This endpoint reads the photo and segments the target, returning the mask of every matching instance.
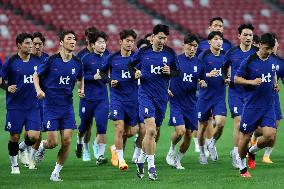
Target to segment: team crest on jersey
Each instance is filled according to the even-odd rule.
[[[74,67],[72,70],[72,75],[74,75],[76,70],[75,69]]]
[[[167,63],[167,57],[163,57],[163,63]]]
[[[197,66],[194,66],[194,72],[197,72]]]
[[[8,122],[6,127],[9,131],[10,130],[12,126],[11,123],[12,122]]]

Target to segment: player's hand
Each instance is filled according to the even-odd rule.
[[[17,89],[17,85],[12,85],[8,86],[8,92],[13,94],[14,93],[15,93]]]
[[[251,84],[253,85],[258,86],[262,83],[262,79],[261,78],[257,78],[251,81],[253,82]]]
[[[173,97],[174,96],[172,92],[170,91],[172,90],[168,90],[168,93],[169,97]]]
[[[99,72],[94,75],[94,80],[100,80],[101,78],[100,74],[99,73]]]
[[[211,70],[210,73],[207,74],[208,77],[216,77],[218,74],[218,70]]]
[[[45,93],[41,90],[37,91],[35,92],[37,92],[37,96],[36,96],[39,100],[45,98]]]
[[[230,78],[226,78],[228,79],[224,79],[226,80],[224,81],[226,85],[229,85],[231,81]]]
[[[142,75],[140,70],[136,69],[135,75],[135,79],[140,79],[141,75]]]
[[[164,62],[164,66],[162,68],[162,73],[167,74],[169,75],[170,73],[170,67],[166,64]]]
[[[78,89],[78,95],[80,98],[84,98],[85,97],[84,90],[80,89]]]
[[[206,88],[207,87],[207,83],[203,80],[200,80],[198,84],[199,84],[201,88]]]
[[[116,87],[117,86],[118,82],[117,80],[111,80],[111,87]]]
[[[278,93],[280,90],[280,88],[278,84],[275,84],[274,86],[274,90]]]

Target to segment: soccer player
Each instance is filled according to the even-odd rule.
[[[78,130],[77,146],[76,151],[77,157],[79,157],[80,149],[82,149],[82,142],[85,132],[89,130],[89,127],[92,127],[93,117],[96,121],[97,132],[98,150],[98,157],[95,164],[100,165],[106,163],[107,161],[104,156],[106,144],[106,134],[108,117],[109,107],[108,96],[106,82],[102,80],[100,74],[100,70],[102,66],[104,58],[103,54],[106,48],[107,37],[106,33],[99,31],[101,32],[94,33],[88,36],[90,45],[93,49],[93,53],[86,54],[82,59],[83,66],[84,70],[85,98],[80,100],[79,114],[81,119],[81,123]],[[83,161],[91,161],[90,151],[88,145],[89,141],[85,140],[83,144]]]
[[[67,159],[69,152],[73,130],[76,128],[75,118],[73,104],[73,91],[76,81],[78,81],[78,94],[80,98],[84,98],[84,90],[83,69],[81,61],[71,53],[75,50],[76,40],[76,34],[72,31],[62,31],[59,36],[60,42],[60,48],[59,53],[49,57],[45,62],[38,67],[37,72],[35,72],[33,76],[34,80],[34,84],[38,99],[42,99],[45,98],[44,115],[44,128],[46,132],[47,139],[42,141],[38,150],[40,153],[44,154],[46,149],[50,149],[55,148],[58,144],[58,131],[60,131],[61,141],[61,146],[57,155],[57,159],[55,167],[50,177],[50,181],[62,181],[60,177],[60,171],[62,170],[63,166]],[[41,87],[42,82],[44,82],[45,93],[42,91]]]
[[[252,45],[253,33],[254,27],[250,24],[241,24],[238,28],[238,37],[240,41],[239,45],[232,48],[226,53],[224,63],[222,69],[223,78],[230,78],[230,83],[228,93],[228,100],[231,116],[233,119],[233,143],[234,147],[230,154],[232,158],[232,165],[236,168],[238,168],[237,163],[236,154],[238,154],[238,140],[240,125],[240,116],[242,112],[244,99],[243,98],[243,86],[234,84],[234,77],[240,65],[241,61],[253,53],[257,52],[257,48]]]
[[[273,34],[275,38],[275,44],[272,57],[275,58],[275,59],[277,63],[275,66],[277,78],[277,83],[279,79],[284,78],[284,62],[283,58],[279,57],[277,54],[278,49],[279,47],[278,38],[276,34]],[[278,91],[275,91],[275,108],[276,124],[276,128],[278,128],[280,124],[280,120],[284,117],[282,115],[280,103]],[[274,144],[274,143],[265,148],[265,152],[262,159],[262,162],[267,163],[273,163],[273,161],[271,161],[270,156],[272,152]],[[275,139],[276,141],[276,138]]]
[[[178,56],[179,66],[180,73],[179,76],[171,79],[170,87],[169,91],[170,101],[170,116],[169,125],[175,126],[175,130],[172,135],[171,140],[171,145],[167,155],[166,160],[168,164],[177,168],[178,169],[185,169],[181,164],[182,159],[189,147],[191,138],[192,131],[197,130],[198,124],[196,105],[197,97],[196,98],[197,85],[200,84],[200,87],[203,88],[207,86],[205,81],[206,77],[204,63],[199,60],[195,55],[198,47],[198,39],[194,34],[190,34],[185,36],[183,45],[184,53]],[[182,138],[183,136],[183,141],[177,154],[175,148],[177,144]]]
[[[42,157],[38,156],[37,150],[38,150],[42,137],[41,132],[40,135],[38,139],[34,145],[32,146],[33,150],[32,151],[36,150],[35,151],[34,158],[32,159],[27,158],[32,156],[27,154],[31,152],[31,151],[29,147],[24,151],[19,153],[20,160],[21,160],[23,164],[25,164],[29,166],[29,169],[36,169],[36,161],[38,161],[38,162],[42,160]],[[33,33],[33,51],[32,53],[36,56],[40,57],[43,63],[49,56],[47,53],[43,52],[44,42],[45,44],[45,38],[42,33],[38,32],[34,32],[36,33]],[[41,123],[43,123],[43,101],[41,100],[39,100],[40,113]],[[28,133],[25,133],[25,137],[27,134]]]
[[[33,85],[33,74],[38,68],[41,62],[41,59],[31,54],[33,46],[32,39],[32,34],[22,33],[16,37],[16,44],[18,49],[18,53],[7,60],[2,69],[3,74],[3,78],[7,84],[6,93],[6,107],[7,109],[5,130],[10,133],[10,137],[8,145],[8,149],[11,163],[11,174],[20,174],[20,172],[17,160],[18,151],[24,151],[28,147],[34,145],[40,134],[41,127],[39,107],[35,89]],[[27,135],[24,141],[19,144],[20,135],[24,125],[27,132]],[[31,159],[33,158],[35,151],[31,148]]]
[[[198,116],[199,124],[198,133],[198,137],[200,148],[200,157],[199,159],[201,164],[208,164],[207,158],[205,154],[204,143],[205,145],[205,131],[208,126],[210,121],[210,117],[214,116],[216,122],[216,126],[213,135],[213,137],[209,139],[208,146],[208,150],[212,161],[217,161],[218,159],[217,151],[215,146],[216,142],[220,137],[222,133],[225,122],[226,114],[226,104],[225,100],[226,92],[226,87],[225,82],[227,83],[230,79],[223,80],[221,72],[221,68],[224,61],[225,56],[224,51],[220,51],[223,43],[223,34],[219,31],[212,31],[208,36],[208,40],[211,48],[203,52],[198,57],[205,63],[206,77],[207,82],[208,86],[199,90],[199,94],[197,104]]]
[[[258,35],[254,34],[256,35],[253,35],[253,46],[254,46],[258,48],[259,48],[260,39]]]
[[[94,35],[100,31],[95,27],[93,26],[94,27],[90,27],[85,30],[85,38],[87,45],[85,48],[80,51],[77,55],[78,58],[82,60],[83,57],[88,54],[93,53],[94,53],[94,50],[91,45],[89,41],[89,37]],[[86,130],[84,135],[83,142],[87,144],[86,147],[87,147],[90,140],[91,136],[92,127],[91,126],[93,122],[93,119],[90,123],[90,125],[88,128],[88,130]],[[96,137],[92,145],[95,158],[98,159],[98,144],[97,142],[98,138]],[[82,145],[78,145],[75,152],[77,157],[80,158],[82,157]],[[108,50],[106,48],[102,56],[106,57],[110,54]],[[87,153],[85,153],[85,158],[82,158],[88,161],[90,160],[90,159]]]
[[[224,29],[224,23],[222,18],[220,17],[214,17],[210,20],[209,24],[209,28],[208,26],[209,33],[213,31],[218,31],[222,33],[223,35]],[[206,156],[208,156],[207,143],[208,143],[210,138],[212,138],[213,134],[213,125],[215,125],[215,122],[213,118],[210,118],[209,124],[207,127],[206,131],[205,146],[204,145],[205,149]],[[201,41],[200,42],[197,51],[197,56],[202,52],[209,49],[210,47],[208,40],[209,39],[205,39]],[[231,42],[226,39],[223,38],[222,50],[226,52],[232,47],[232,46]],[[196,152],[200,152],[197,136],[196,132],[193,132],[195,146],[195,150]]]
[[[270,145],[274,142],[276,131],[274,100],[275,90],[278,87],[275,80],[276,62],[274,58],[270,56],[273,52],[273,49],[275,45],[275,39],[272,34],[266,33],[261,36],[260,45],[258,52],[251,55],[244,60],[242,62],[234,78],[234,83],[244,85],[244,98],[245,100],[241,117],[239,140],[238,150],[239,152],[238,165],[239,163],[240,176],[245,177],[251,177],[251,176],[247,169],[245,159],[248,150],[249,163],[251,168],[255,168],[255,154],[258,150]],[[263,136],[259,138],[256,144],[252,146],[247,150],[251,135],[258,125],[263,129]]]
[[[147,158],[148,164],[148,169],[149,179],[153,180],[157,180],[157,174],[154,162],[154,156],[156,149],[156,143],[155,139],[157,136],[157,131],[160,127],[164,118],[167,106],[168,95],[167,90],[168,90],[169,78],[178,74],[177,67],[177,60],[175,52],[170,48],[165,45],[169,34],[169,27],[165,25],[159,24],[153,27],[153,44],[149,46],[140,49],[136,51],[129,65],[130,71],[133,77],[142,79],[138,94],[139,108],[139,115],[141,120],[144,120],[146,132],[143,142],[143,151],[140,155],[137,162],[137,175],[140,179],[144,177],[144,163]]]
[[[127,170],[128,166],[125,161],[124,156],[124,146],[126,142],[127,137],[130,137],[136,134],[138,129],[137,122],[138,124],[138,87],[137,80],[131,77],[130,73],[128,70],[128,64],[131,59],[133,49],[137,35],[134,30],[129,29],[119,32],[120,40],[119,42],[121,47],[119,51],[107,57],[107,58],[103,65],[101,75],[104,78],[108,79],[111,86],[110,91],[110,117],[114,122],[115,127],[114,140],[114,146],[112,146],[112,165],[118,165],[120,170]],[[107,76],[110,70],[110,78]]]

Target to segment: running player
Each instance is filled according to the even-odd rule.
[[[76,153],[79,158],[79,149],[82,144],[82,139],[86,131],[88,131],[90,126],[91,128],[94,117],[96,121],[97,132],[98,150],[98,157],[96,161],[97,165],[105,164],[107,161],[104,156],[106,144],[106,135],[108,116],[109,106],[107,89],[105,81],[101,79],[100,72],[103,62],[104,58],[103,54],[106,49],[106,45],[107,37],[106,33],[99,31],[99,32],[88,35],[90,45],[93,49],[93,53],[86,54],[82,59],[84,69],[85,91],[85,98],[80,100],[80,113],[81,123],[79,128]],[[85,137],[83,145],[83,161],[90,161],[91,159],[87,138]]]
[[[39,137],[41,128],[40,111],[35,89],[33,85],[33,74],[38,68],[41,62],[41,59],[31,54],[33,46],[32,40],[33,36],[31,34],[21,33],[16,38],[16,44],[18,49],[18,53],[7,60],[2,69],[3,75],[3,79],[7,82],[6,95],[6,106],[7,110],[6,119],[6,125],[5,130],[10,133],[10,139],[8,144],[8,148],[11,164],[12,174],[20,174],[20,172],[17,160],[18,150],[23,151],[35,144],[36,141]],[[20,135],[24,125],[27,132],[27,135],[24,141],[19,144]],[[33,159],[35,151],[32,147],[29,159]]]
[[[168,164],[177,168],[178,169],[183,169],[185,168],[181,165],[181,161],[186,152],[189,147],[191,138],[192,131],[197,130],[198,126],[198,123],[196,107],[197,96],[196,98],[197,85],[200,84],[200,87],[203,88],[207,86],[206,81],[205,83],[206,76],[204,64],[195,56],[198,45],[198,39],[194,34],[190,34],[185,36],[183,45],[184,53],[178,56],[180,75],[172,79],[171,80],[169,93],[170,99],[170,116],[169,125],[175,126],[175,130],[172,135],[171,141],[171,145],[167,155],[166,160]],[[183,141],[177,154],[175,148],[177,144],[182,138],[183,136]]]
[[[200,148],[200,160],[199,158],[201,164],[208,164],[206,155],[205,154],[204,143],[205,145],[205,131],[208,126],[210,121],[210,117],[214,116],[216,123],[216,127],[213,134],[213,137],[209,139],[208,145],[207,147],[212,161],[217,161],[218,159],[217,151],[215,146],[216,142],[220,137],[222,133],[225,122],[226,114],[226,104],[225,100],[226,92],[226,87],[225,82],[228,83],[230,79],[223,80],[221,72],[221,68],[224,61],[225,55],[224,51],[221,51],[223,40],[223,34],[219,31],[212,31],[208,36],[208,40],[211,48],[203,52],[198,56],[205,64],[206,75],[208,84],[207,88],[201,88],[199,91],[199,95],[197,103],[198,116],[199,124],[198,133],[198,137]]]
[[[238,29],[238,37],[240,40],[240,44],[232,48],[226,53],[225,57],[225,61],[223,65],[222,70],[223,78],[226,79],[230,77],[230,83],[228,93],[228,100],[231,116],[233,119],[233,143],[234,147],[230,154],[232,158],[232,165],[236,168],[238,168],[237,164],[236,155],[238,152],[238,140],[240,125],[240,116],[242,112],[243,106],[243,87],[240,85],[235,85],[233,81],[234,81],[234,77],[240,65],[241,61],[253,53],[257,52],[257,48],[252,45],[253,33],[254,27],[250,24],[241,24]]]
[[[255,167],[255,154],[258,150],[270,145],[274,142],[276,131],[276,124],[274,102],[275,89],[278,88],[275,75],[276,69],[276,62],[274,58],[270,56],[273,53],[273,49],[275,45],[275,39],[272,34],[266,33],[261,36],[260,43],[260,47],[257,53],[255,53],[246,58],[241,64],[234,78],[234,83],[244,85],[244,98],[245,100],[241,117],[239,140],[238,150],[239,152],[238,165],[239,163],[240,176],[245,177],[251,177],[251,176],[247,169],[245,160],[249,141],[253,132],[258,126],[262,127],[263,136],[258,139],[257,143],[249,148],[248,156],[250,169]]]
[[[144,163],[147,158],[148,164],[148,169],[149,179],[153,180],[157,180],[157,174],[154,162],[154,156],[156,149],[157,128],[160,128],[166,112],[168,96],[167,89],[168,91],[169,77],[178,75],[177,66],[177,60],[175,52],[170,48],[165,45],[169,34],[169,27],[165,25],[159,24],[153,27],[153,45],[139,49],[134,55],[129,65],[132,76],[138,79],[141,75],[141,83],[138,94],[139,108],[139,113],[140,119],[144,120],[146,132],[143,142],[143,151],[140,155],[137,162],[137,175],[140,179],[144,177]]]
[[[138,127],[137,125],[138,121],[138,87],[137,80],[132,78],[128,70],[128,64],[131,59],[133,49],[137,35],[134,30],[127,29],[120,32],[120,40],[121,50],[109,56],[104,63],[101,74],[102,77],[108,80],[111,86],[110,91],[110,119],[114,120],[115,129],[114,140],[114,144],[111,149],[112,157],[112,163],[114,166],[118,166],[120,170],[127,170],[128,166],[125,161],[124,156],[124,148],[126,141],[127,137],[130,137],[137,133]],[[110,79],[108,76],[108,72],[110,72]]]
[[[81,61],[71,53],[74,51],[76,43],[76,34],[72,31],[62,31],[59,36],[60,42],[60,49],[58,53],[50,57],[42,64],[38,68],[33,77],[38,99],[42,99],[45,98],[44,115],[44,128],[46,131],[47,140],[42,140],[38,152],[44,154],[45,150],[55,148],[58,144],[58,131],[60,131],[61,141],[61,146],[57,156],[57,159],[55,167],[50,177],[50,181],[62,181],[60,177],[60,171],[62,170],[63,166],[67,159],[69,153],[72,135],[73,131],[76,127],[73,103],[73,91],[76,81],[78,81],[78,94],[82,99],[84,96],[84,90],[83,69]],[[43,92],[40,85],[43,81],[44,83],[45,92]]]

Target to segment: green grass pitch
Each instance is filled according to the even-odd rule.
[[[129,139],[126,147],[125,158],[129,164],[129,170],[125,172],[120,171],[109,163],[102,166],[96,166],[94,158],[89,162],[85,163],[75,157],[76,129],[73,135],[72,146],[68,160],[61,172],[61,176],[64,181],[60,183],[54,183],[49,181],[49,177],[54,167],[58,148],[52,150],[48,150],[44,161],[37,166],[38,170],[29,170],[21,165],[20,167],[21,175],[10,175],[10,165],[8,156],[7,145],[9,134],[4,131],[6,110],[5,109],[5,94],[1,89],[0,96],[0,123],[1,127],[0,134],[0,188],[12,189],[17,188],[41,189],[50,188],[54,189],[59,188],[85,188],[101,188],[112,189],[121,188],[126,189],[145,188],[150,189],[155,188],[159,188],[163,189],[168,188],[176,189],[181,188],[201,189],[206,188],[224,188],[228,189],[235,188],[255,188],[259,189],[266,188],[283,188],[284,184],[284,148],[283,144],[284,140],[284,125],[282,121],[278,133],[277,143],[271,157],[275,164],[268,165],[261,163],[261,158],[264,152],[262,151],[258,152],[256,169],[250,172],[254,177],[250,179],[240,178],[237,170],[232,168],[229,153],[232,147],[232,120],[228,114],[223,135],[217,144],[219,160],[216,162],[209,161],[208,165],[200,165],[198,161],[198,154],[194,152],[194,146],[192,145],[182,161],[185,170],[176,170],[170,167],[166,164],[165,159],[170,143],[170,138],[173,128],[167,126],[169,114],[167,114],[162,127],[160,140],[157,145],[156,160],[156,164],[159,180],[154,182],[148,180],[147,173],[143,180],[136,178],[136,169],[134,165],[130,163],[133,151],[133,139]],[[106,151],[106,158],[110,158],[109,146],[113,143],[113,122],[109,121],[107,134],[108,138],[108,143]],[[74,101],[77,125],[79,124],[78,107],[78,99],[75,94]],[[280,99],[282,103],[282,112],[284,109],[284,98],[283,100],[284,89],[282,84],[280,94]]]

